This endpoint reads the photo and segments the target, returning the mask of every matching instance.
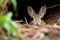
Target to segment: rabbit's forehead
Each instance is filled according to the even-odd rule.
[[[35,17],[34,15],[34,19],[37,20],[41,20],[41,16],[36,15]]]
[[[37,22],[41,22],[43,20],[35,19],[34,18],[34,23],[36,21]]]

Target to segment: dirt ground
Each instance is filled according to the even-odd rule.
[[[45,25],[42,27],[43,26],[38,26],[27,24],[21,24],[21,28],[19,29],[20,31],[20,35],[17,37],[9,37],[9,40],[60,40],[60,29],[58,25],[54,24],[51,25],[47,24],[49,25]]]

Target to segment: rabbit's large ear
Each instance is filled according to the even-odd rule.
[[[27,6],[27,10],[29,15],[30,15],[33,19],[36,14],[34,10],[33,11],[32,7]]]
[[[46,6],[42,6],[38,13],[38,16],[39,14],[42,19],[44,15],[45,15],[46,11]]]

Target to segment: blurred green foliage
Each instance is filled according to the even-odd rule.
[[[4,15],[0,15],[0,32],[2,35],[4,40],[8,40],[8,35],[17,36],[18,36],[19,32],[18,27],[20,26],[14,22],[11,18],[12,18],[13,14],[12,12],[6,12],[8,13]],[[7,4],[12,4],[13,6],[13,10],[16,11],[17,7],[17,1],[15,0],[0,0],[0,12],[2,10],[6,10],[5,9],[7,6]],[[5,11],[3,11],[3,12],[4,12]]]
[[[2,9],[5,5],[7,8],[6,4],[7,6],[7,3],[11,3],[13,6],[13,8],[14,12],[17,8],[17,1],[15,0],[0,0],[0,9]]]
[[[0,32],[2,32],[3,29],[5,29],[7,31],[7,34],[12,35],[12,36],[17,36],[19,32],[18,32],[18,27],[20,26],[17,24],[11,18],[12,17],[12,12],[8,12],[7,14],[3,15],[2,16],[0,15],[0,28],[1,29]],[[6,39],[6,36],[5,36],[6,35],[5,32],[2,33],[3,34],[3,38]],[[2,28],[4,28],[2,29]]]
[[[13,6],[14,12],[17,8],[17,1],[15,0],[10,0]]]
[[[3,6],[4,0],[0,0],[0,10]]]

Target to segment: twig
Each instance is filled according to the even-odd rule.
[[[47,7],[47,9],[52,8],[58,6],[60,6],[60,4],[57,4],[50,7]]]
[[[25,19],[26,24],[28,24],[26,17],[24,17]]]

